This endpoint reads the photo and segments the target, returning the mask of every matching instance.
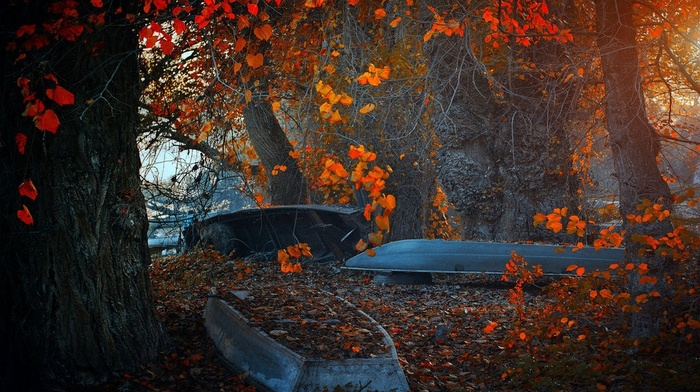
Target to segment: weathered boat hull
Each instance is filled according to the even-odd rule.
[[[341,360],[307,359],[279,343],[258,329],[249,325],[248,321],[235,309],[220,298],[209,298],[204,313],[206,328],[215,345],[229,364],[241,372],[247,372],[257,389],[279,392],[294,392],[322,390],[334,390],[337,386],[350,390],[361,389],[371,391],[392,391],[401,392],[409,390],[408,383],[398,362],[398,358],[392,340],[383,328],[377,324],[384,337],[384,344],[391,349],[391,355],[384,358],[353,358]]]
[[[417,239],[396,241],[374,248],[376,253],[373,257],[363,253],[348,259],[343,269],[364,270],[380,272],[459,273],[502,274],[513,251],[522,256],[531,265],[541,265],[544,275],[559,275],[572,274],[566,268],[573,264],[585,267],[587,271],[608,269],[610,264],[622,261],[624,257],[624,249],[617,248],[595,249],[589,246],[572,253],[572,247],[564,247],[552,245],[522,244]]]

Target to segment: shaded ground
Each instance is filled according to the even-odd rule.
[[[401,363],[412,391],[499,391],[531,389],[521,376],[516,384],[509,375],[515,371],[535,381],[537,390],[654,390],[675,378],[685,378],[685,385],[697,385],[700,360],[691,358],[682,364],[688,369],[669,370],[658,365],[640,366],[639,375],[632,374],[622,365],[612,371],[596,371],[586,367],[587,358],[571,358],[573,363],[552,363],[547,374],[502,345],[506,332],[517,322],[513,306],[507,301],[510,285],[499,282],[498,277],[462,275],[436,275],[432,285],[414,286],[384,286],[373,283],[371,275],[340,270],[340,263],[306,264],[302,274],[282,274],[276,262],[243,262],[211,254],[156,260],[152,270],[155,302],[173,342],[173,351],[162,355],[161,359],[130,375],[117,375],[105,390],[134,391],[236,391],[255,390],[245,384],[245,374],[237,374],[225,367],[204,330],[202,315],[207,296],[213,292],[240,306],[239,310],[276,339],[306,356],[333,358],[382,355],[387,350],[372,335],[365,319],[340,299],[345,299],[383,325],[394,341]],[[527,297],[528,301],[542,301],[534,287]],[[233,294],[245,290],[250,297],[240,302]],[[638,388],[640,379],[651,381],[643,388]],[[495,322],[499,325],[487,333],[485,328]]]

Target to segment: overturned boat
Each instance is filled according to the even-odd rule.
[[[573,274],[566,269],[573,264],[586,268],[587,271],[608,269],[611,264],[624,260],[624,248],[606,248],[597,250],[587,246],[574,251],[574,247],[567,246],[486,242],[454,241],[419,239],[396,241],[374,248],[375,256],[370,256],[366,252],[353,257],[346,262],[343,268],[351,270],[363,270],[386,273],[463,273],[486,274],[502,274],[513,251],[523,257],[529,265],[541,265],[544,275],[560,275]]]

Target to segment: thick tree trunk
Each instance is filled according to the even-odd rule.
[[[293,148],[275,116],[270,103],[265,100],[254,100],[243,109],[243,114],[250,140],[257,154],[267,173],[269,181],[269,194],[272,205],[284,205],[303,204],[307,202],[307,186],[295,159],[289,155]],[[275,176],[271,172],[277,166],[286,166],[286,171],[280,170]]]
[[[463,239],[517,241],[527,240],[562,241],[563,237],[532,226],[532,217],[539,212],[547,212],[558,207],[572,207],[577,205],[576,178],[570,175],[571,163],[565,117],[571,112],[573,95],[565,84],[560,84],[555,88],[548,88],[549,97],[543,97],[540,79],[511,82],[510,91],[502,91],[500,98],[485,75],[486,70],[470,52],[471,48],[468,35],[461,43],[456,42],[454,37],[433,39],[431,56],[434,60],[434,90],[442,111],[436,111],[433,117],[436,132],[442,144],[438,157],[440,182],[461,218]],[[530,53],[533,62],[556,61],[556,51],[546,47]]]
[[[61,108],[51,106],[57,113],[61,122],[56,135],[39,132],[29,119],[21,116],[23,102],[15,83],[19,74],[13,64],[15,53],[4,52],[0,140],[0,212],[0,258],[2,265],[0,276],[0,334],[3,340],[0,367],[0,390],[19,390],[43,389],[48,382],[94,384],[115,371],[126,371],[155,358],[164,345],[165,337],[152,301],[148,267],[150,259],[146,243],[147,219],[138,173],[140,162],[136,145],[139,91],[136,32],[128,22],[118,27],[109,26],[77,43],[56,44],[41,60],[42,69],[22,70],[39,95],[50,86],[43,78],[43,74],[54,73],[60,84],[74,93],[76,104]],[[35,202],[19,197],[17,187],[24,178],[31,178],[38,189],[39,195]],[[28,205],[36,222],[27,227],[15,217],[22,204]],[[25,155],[18,154],[13,138],[19,130],[30,137]],[[91,54],[88,48],[100,42],[105,43],[99,55]],[[3,20],[3,26],[16,26],[28,22],[21,20]]]
[[[620,215],[624,217],[630,214],[640,214],[636,207],[645,200],[662,204],[667,210],[671,208],[669,187],[660,174],[657,162],[659,150],[659,137],[647,117],[640,77],[632,4],[630,0],[596,0],[597,21],[599,33],[598,42],[603,67],[606,91],[606,114],[614,165],[619,184]],[[648,262],[653,273],[662,283],[664,272],[668,272],[669,264],[660,258],[639,256],[640,244],[633,240],[635,234],[662,236],[674,229],[668,219],[657,223],[630,226],[625,220],[627,257],[633,262]],[[657,301],[650,301],[643,311],[634,316],[632,332],[635,337],[653,336],[656,332],[655,314]],[[650,287],[640,287],[634,276],[630,281],[631,296],[650,291]]]

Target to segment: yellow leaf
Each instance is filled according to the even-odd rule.
[[[200,134],[208,134],[209,132],[212,128],[211,122],[208,121],[207,123],[206,121],[200,129]]]
[[[342,118],[338,110],[335,110],[331,116],[329,120],[331,124],[333,124],[342,121]]]
[[[282,104],[278,101],[275,101],[271,104],[273,112],[274,111],[278,111],[280,109],[281,105]]]
[[[372,103],[369,103],[365,105],[359,110],[360,115],[361,114],[367,114],[373,111],[376,107],[376,105]]]
[[[353,99],[352,97],[348,95],[343,93],[340,97],[339,102],[344,105],[347,106],[351,105],[353,103]]]
[[[319,80],[315,87],[316,91],[325,98],[325,96],[331,92],[332,92],[332,87],[329,85],[324,84],[322,80]]]
[[[319,108],[320,113],[324,113],[331,114],[333,109],[331,104],[327,102],[324,102]]]

